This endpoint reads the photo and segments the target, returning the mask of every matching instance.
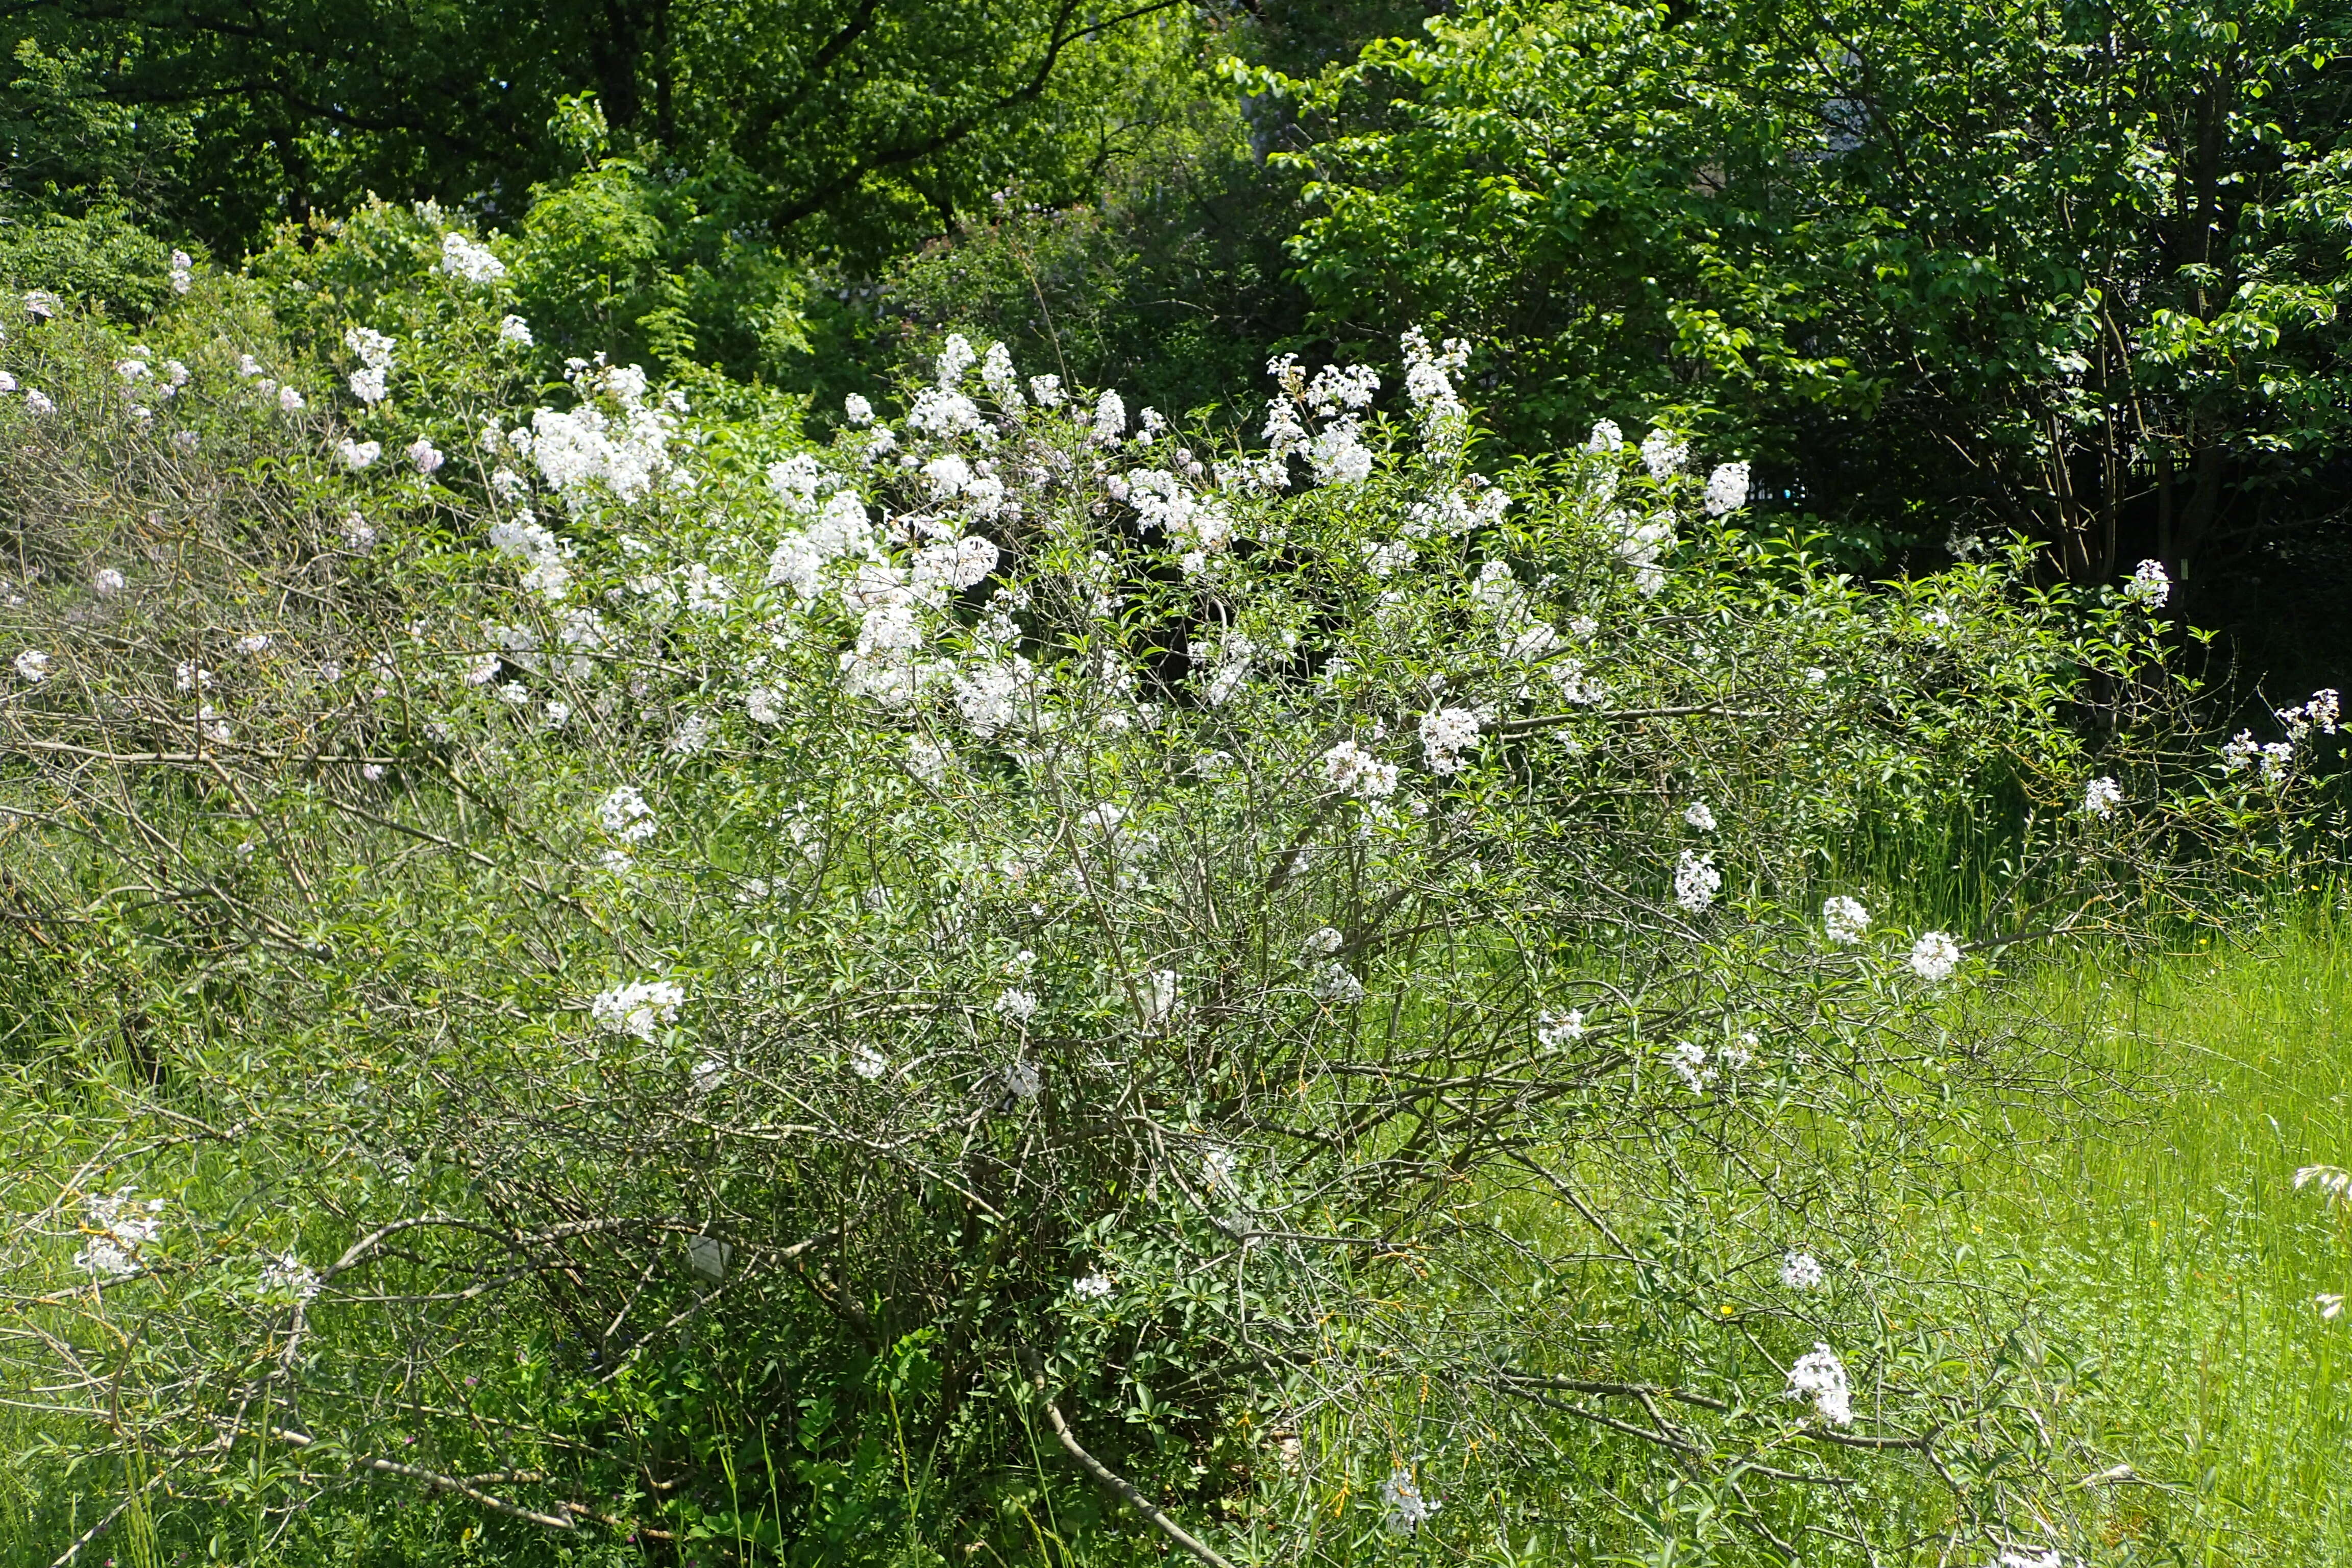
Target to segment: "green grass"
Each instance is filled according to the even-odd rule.
[[[2035,1265],[2062,1337],[2095,1358],[2096,1374],[2077,1420],[2145,1479],[2095,1489],[2106,1498],[2100,1563],[2352,1564],[2352,1485],[2347,1485],[2347,1437],[2352,1435],[2352,1313],[2325,1321],[2314,1298],[2352,1289],[2352,1217],[2292,1184],[2296,1168],[2310,1163],[2352,1164],[2352,948],[2341,931],[2278,930],[2244,951],[2211,951],[2159,961],[2122,978],[2086,974],[2052,983],[2093,1026],[2093,1046],[2116,1068],[2148,1078],[2127,1106],[2131,1121],[2083,1131],[2019,1171],[1983,1180],[1976,1209],[1989,1232]]]

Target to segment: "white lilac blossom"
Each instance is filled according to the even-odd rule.
[[[1956,940],[1947,932],[1930,931],[1922,935],[1914,945],[1908,962],[1912,970],[1928,983],[1939,983],[1949,977],[1961,962],[1962,952]]]
[[[113,566],[99,569],[92,580],[93,592],[101,599],[112,598],[122,592],[126,584],[125,575]]]
[[[524,319],[517,315],[508,314],[501,321],[499,335],[500,343],[517,347],[530,347],[534,345],[535,339],[531,329]]]
[[[26,405],[28,411],[37,415],[47,415],[55,411],[55,404],[47,395],[36,388],[26,392]]]
[[[1677,904],[1689,913],[1702,913],[1712,905],[1721,887],[1722,875],[1704,853],[1686,849],[1680,853],[1675,875],[1675,894]]]
[[[377,540],[376,531],[360,512],[352,511],[345,515],[341,526],[341,538],[348,548],[357,552],[362,552],[372,548]]]
[[[1640,449],[1643,459],[1653,479],[1662,483],[1683,468],[1688,458],[1688,444],[1664,429],[1653,429],[1644,438]]]
[[[1025,1024],[1037,1011],[1039,1000],[1034,993],[1016,988],[1009,988],[999,995],[992,1008],[999,1016],[1018,1024]]]
[[[637,787],[627,784],[617,785],[601,798],[596,809],[598,820],[607,833],[625,843],[639,843],[650,837],[657,829],[657,821],[653,810]]]
[[[1710,807],[1703,802],[1693,802],[1682,814],[1684,822],[1693,828],[1704,832],[1712,832],[1717,830],[1717,821]]]
[[[1538,1044],[1549,1049],[1558,1049],[1575,1043],[1581,1038],[1585,1028],[1585,1015],[1578,1008],[1559,1014],[1544,1011],[1538,1016],[1536,1034]]]
[[[272,646],[272,638],[268,633],[253,633],[237,638],[234,644],[239,652],[251,656],[257,656],[268,650]]]
[[[266,1264],[260,1272],[258,1283],[264,1292],[272,1295],[289,1296],[306,1303],[314,1299],[322,1288],[322,1280],[317,1270],[304,1265],[295,1252],[288,1250]]]
[[[280,414],[290,415],[301,411],[306,405],[305,399],[298,389],[290,384],[282,384],[276,391],[276,401]]]
[[[2315,692],[2303,704],[2275,710],[2275,715],[2288,729],[2290,742],[2301,742],[2315,729],[2327,735],[2336,734],[2341,715],[2339,692],[2334,689],[2324,689]]]
[[[2168,602],[2171,589],[2171,583],[2162,563],[2153,560],[2142,560],[2123,589],[2124,595],[2150,612],[2160,608]]]
[[[2119,784],[2113,777],[2101,777],[2090,781],[2086,786],[2082,810],[2084,815],[2104,818],[2111,816],[2122,801],[2123,795]]]
[[[1317,483],[1326,485],[1353,485],[1369,478],[1373,468],[1373,453],[1362,443],[1359,430],[1352,420],[1337,420],[1316,434],[1308,443],[1306,452]]]
[[[1824,932],[1830,942],[1842,945],[1856,945],[1864,940],[1872,920],[1870,912],[1858,900],[1839,894],[1826,900],[1822,910]]]
[[[968,339],[959,332],[950,332],[944,342],[935,363],[935,382],[940,388],[951,388],[959,384],[975,362],[977,357]]]
[[[2064,1563],[2059,1549],[2053,1548],[2037,1552],[2031,1548],[2013,1548],[2003,1550],[1993,1568],[2064,1568]]]
[[[1127,415],[1123,402],[1116,391],[1105,390],[1097,398],[1092,420],[1092,434],[1097,442],[1107,444],[1116,441],[1124,432],[1127,423]]]
[[[1311,986],[1312,994],[1319,1002],[1334,1005],[1349,1005],[1363,999],[1364,992],[1362,982],[1341,964],[1332,963],[1322,965],[1316,973]]]
[[[42,650],[27,648],[18,653],[14,661],[14,667],[18,676],[26,681],[38,683],[47,679],[52,663],[51,656]]]
[[[169,283],[174,293],[184,295],[190,291],[193,280],[193,258],[184,251],[175,249],[170,254]]]
[[[2274,781],[2287,771],[2293,763],[2294,743],[2290,741],[2264,744],[2256,742],[2249,731],[2242,731],[2221,748],[2221,764],[2223,771],[2231,773],[2259,763],[2261,777],[2265,782]]]
[[[591,1015],[596,1025],[606,1033],[632,1036],[650,1043],[660,1027],[675,1022],[687,998],[681,986],[670,981],[637,981],[601,993],[592,1001]]]
[[[1384,1525],[1393,1535],[1412,1535],[1441,1508],[1440,1503],[1425,1495],[1409,1469],[1400,1467],[1381,1484],[1381,1494],[1385,1510]]]
[[[1108,1300],[1115,1291],[1114,1281],[1106,1274],[1097,1270],[1073,1281],[1071,1288],[1071,1294],[1082,1301],[1097,1302]]]
[[[870,426],[874,420],[874,412],[870,402],[860,394],[852,393],[845,395],[844,405],[845,421],[851,426],[860,427]]]
[[[504,278],[508,272],[505,265],[486,247],[456,232],[447,232],[443,236],[440,268],[444,273],[467,282],[478,284],[492,282]]]
[[[945,778],[953,754],[948,748],[923,736],[909,736],[908,746],[908,768],[914,776],[929,784],[937,784]],[[761,721],[774,722],[772,719]]]
[[[1624,440],[1621,427],[1613,421],[1605,418],[1595,422],[1585,444],[1585,449],[1590,452],[1605,455],[1617,453],[1622,449]]]
[[[1706,488],[1704,509],[1709,517],[1721,517],[1746,505],[1749,492],[1749,464],[1741,461],[1720,465],[1712,471]]]
[[[886,1075],[889,1068],[888,1060],[869,1043],[860,1042],[852,1050],[848,1063],[850,1069],[859,1077],[870,1081],[877,1080]]]
[[[346,468],[354,471],[362,470],[373,465],[382,453],[381,443],[373,440],[359,442],[346,437],[339,445],[338,456]]]
[[[1811,1401],[1818,1417],[1838,1426],[1852,1425],[1851,1389],[1846,1371],[1833,1350],[1827,1343],[1817,1342],[1813,1350],[1799,1359],[1789,1370],[1787,1396],[1791,1399]]]
[[[420,437],[404,449],[404,455],[420,477],[429,478],[442,467],[446,459],[444,454],[431,445],[429,439]]]
[[[985,740],[1013,725],[1021,715],[1031,679],[1031,666],[1026,658],[1017,655],[1007,660],[992,661],[955,674],[950,679],[950,691],[959,711],[976,734]]]
[[[209,689],[214,683],[214,674],[191,661],[182,661],[175,668],[175,689],[183,692],[198,691]]]
[[[1694,1095],[1703,1095],[1717,1076],[1716,1069],[1707,1066],[1706,1049],[1695,1042],[1676,1042],[1661,1052],[1662,1059]]]
[[[396,340],[368,328],[355,325],[345,331],[343,342],[362,362],[362,369],[349,375],[348,384],[352,395],[369,405],[383,401],[387,395],[387,379],[393,362]]]
[[[1420,328],[1407,330],[1400,340],[1406,368],[1404,384],[1408,400],[1418,415],[1425,435],[1439,442],[1452,442],[1466,416],[1466,411],[1454,386],[1452,376],[1466,365],[1470,348],[1463,339],[1446,339],[1440,351],[1433,352]]]
[[[1028,379],[1030,399],[1043,408],[1053,408],[1061,405],[1066,398],[1058,374],[1036,374]]]
[[[1462,754],[1476,745],[1481,725],[1476,714],[1465,708],[1442,708],[1423,716],[1418,726],[1426,761],[1432,772],[1444,776],[1459,773],[1467,765]]]
[[[1620,560],[1634,572],[1637,591],[1646,597],[1653,597],[1663,589],[1666,578],[1661,558],[1675,543],[1673,518],[1665,514],[1645,517],[1622,510],[1612,512],[1606,521],[1614,532],[1613,550]]]
[[[132,1196],[133,1188],[124,1185],[111,1194],[93,1194],[85,1199],[85,1230],[94,1234],[73,1260],[74,1265],[99,1278],[121,1278],[138,1271],[138,1251],[161,1237],[163,1198],[152,1198],[141,1203]]]
[[[127,383],[134,383],[152,376],[151,366],[142,359],[133,357],[122,359],[115,363],[114,368],[120,377]]]
[[[17,391],[18,382],[14,375],[5,372],[0,372],[0,396]]]
[[[468,660],[462,679],[467,686],[484,686],[495,679],[503,667],[502,656],[496,652],[484,652]]]
[[[1009,407],[1016,406],[1023,401],[1018,381],[1006,344],[993,342],[982,356],[981,369],[982,383],[1002,404]]]
[[[1822,1265],[1814,1258],[1803,1251],[1790,1251],[1785,1256],[1780,1273],[1780,1281],[1784,1287],[1792,1290],[1808,1291],[1821,1288],[1825,1283],[1826,1274]]]
[[[583,399],[572,410],[535,409],[530,437],[530,454],[548,484],[576,508],[585,487],[599,483],[622,501],[635,500],[677,470],[667,448],[677,428],[678,407],[674,395],[659,404],[647,402],[647,381],[643,367],[598,364],[577,367],[571,374]],[[589,398],[601,393],[620,409],[617,420]]]
[[[1342,741],[1322,754],[1320,761],[1326,783],[1360,799],[1382,799],[1395,793],[1399,771],[1394,764],[1381,763],[1352,741]]]

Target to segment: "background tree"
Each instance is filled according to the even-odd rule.
[[[2343,10],[2328,5],[1884,6],[1718,0],[1693,5],[1482,5],[1308,82],[1256,82],[1297,94],[1323,139],[1297,159],[1317,175],[1295,251],[1322,317],[1340,330],[1439,311],[1497,341],[1501,372],[1521,389],[1523,444],[1559,439],[1596,415],[1671,404],[1691,424],[1733,433],[1768,460],[1782,506],[1836,522],[1863,547],[1959,544],[1976,529],[2021,530],[2047,542],[2068,574],[2097,579],[2155,555],[2195,585],[2251,551],[2340,523],[2333,454],[2343,435],[2344,72],[2335,61]]]

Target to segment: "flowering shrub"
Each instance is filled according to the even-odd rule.
[[[764,405],[709,411],[635,367],[579,361],[546,406],[524,377],[497,258],[457,233],[407,302],[325,339],[331,374],[194,311],[131,346],[88,318],[5,319],[10,373],[58,400],[0,399],[0,500],[19,576],[5,595],[7,894],[40,946],[14,985],[59,1109],[12,1127],[5,1342],[84,1455],[159,1465],[179,1506],[296,1521],[360,1481],[429,1489],[514,1529],[690,1538],[752,1530],[689,1388],[731,1387],[795,1454],[762,1528],[856,1557],[999,1529],[991,1491],[1048,1430],[1076,1468],[1199,1554],[1346,1556],[1434,1538],[1466,1554],[1567,1514],[1604,1539],[1805,1540],[1809,1561],[1862,1561],[1921,1498],[1980,1556],[2065,1514],[2069,1474],[2009,1339],[2018,1300],[1939,1312],[1940,1268],[1905,1240],[1965,1090],[2023,1091],[2069,1069],[1982,988],[2012,940],[2250,868],[2294,810],[2296,767],[2188,766],[2146,601],[2036,592],[2021,552],[1877,593],[1708,520],[1737,511],[1747,474],[1662,431],[1487,478],[1454,383],[1468,351],[1408,335],[1401,401],[1373,368],[1277,364],[1261,446],[1218,446],[950,339],[896,421],[862,398],[831,446],[812,448]],[[1996,773],[2033,806],[1999,927],[1918,931],[1883,890],[1821,884],[1828,850],[1863,820],[1926,816]],[[2108,691],[2095,758],[2066,713]],[[950,1479],[915,1494],[904,1453]]]

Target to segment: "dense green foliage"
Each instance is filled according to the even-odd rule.
[[[1666,405],[1765,456],[1788,506],[1890,542],[1933,545],[1987,528],[2050,540],[2068,574],[2098,580],[2149,554],[2190,580],[2264,539],[2340,520],[2347,184],[2345,13],[2331,5],[1783,5],[1721,0],[1685,6],[1503,3],[1475,5],[1296,91],[1337,133],[1296,157],[1317,175],[1297,250],[1319,308],[1336,321],[1385,324],[1440,314],[1496,345],[1530,442]],[[1382,123],[1351,132],[1370,102],[1385,105]]]

